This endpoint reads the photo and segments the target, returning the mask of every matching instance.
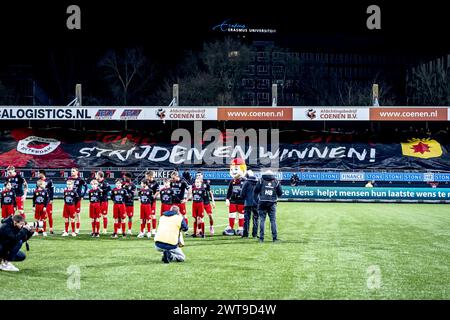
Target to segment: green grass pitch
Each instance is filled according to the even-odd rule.
[[[187,238],[184,250],[188,260],[184,263],[161,264],[161,255],[154,250],[153,240],[135,238],[139,227],[138,214],[134,221],[134,235],[125,239],[111,239],[109,235],[96,239],[89,238],[90,227],[85,200],[82,209],[82,236],[62,238],[61,199],[54,203],[55,235],[46,238],[34,237],[29,241],[31,249],[25,261],[14,264],[21,269],[19,273],[0,272],[0,299],[450,299],[450,217],[448,206],[440,204],[372,204],[337,203],[279,203],[278,208],[278,224],[281,243],[273,244],[268,233],[265,244],[261,244],[251,238],[227,237],[220,235],[228,221],[224,202],[219,202],[215,212],[216,236],[203,239]],[[72,270],[80,270],[80,289],[70,286],[78,274]],[[30,212],[31,202],[27,200],[25,212]],[[192,217],[188,221],[192,228]],[[113,228],[110,220],[109,231]],[[206,231],[210,227],[206,221]]]

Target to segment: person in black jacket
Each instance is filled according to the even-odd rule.
[[[257,207],[259,215],[260,230],[259,241],[262,242],[264,241],[264,232],[266,215],[268,214],[270,220],[273,241],[277,243],[278,239],[276,220],[276,206],[278,199],[282,194],[282,190],[280,182],[276,179],[274,173],[269,170],[262,174],[262,178],[257,184],[254,191],[254,196],[258,201],[258,207]]]
[[[193,183],[191,175],[188,169],[187,169],[183,172],[182,177],[189,185],[193,185]]]
[[[244,223],[243,238],[247,238],[249,236],[250,220],[252,215],[253,226],[252,231],[252,237],[255,238],[257,237],[258,225],[258,218],[257,203],[258,205],[257,199],[254,198],[254,190],[258,181],[254,174],[252,170],[248,170],[246,176],[246,180],[241,191],[241,198],[245,199],[244,206]]]
[[[290,181],[290,185],[293,186],[297,186],[299,182],[299,178],[297,174],[295,173],[291,176]]]
[[[43,181],[45,181],[45,189],[47,190],[48,196],[48,203],[46,206],[46,210],[49,226],[49,230],[50,234],[53,234],[53,214],[52,216],[53,210],[54,189],[53,181],[51,179],[47,179],[45,170],[39,170],[39,179]],[[37,184],[36,187],[37,189]]]
[[[0,228],[0,260],[1,258],[0,270],[5,271],[19,271],[19,269],[12,265],[10,261],[23,261],[26,257],[25,253],[20,251],[22,244],[29,239],[33,235],[34,229],[32,226],[26,224],[23,216],[15,215],[2,220]]]

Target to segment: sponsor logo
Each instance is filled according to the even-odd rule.
[[[161,179],[170,178],[172,173],[175,172],[172,170],[158,170],[160,171],[155,171],[155,179]]]
[[[207,113],[206,109],[198,108],[200,109],[188,109],[172,108],[168,111],[167,115],[169,119],[180,120],[206,120],[207,118]]]
[[[433,139],[412,139],[407,142],[401,143],[402,149],[402,154],[406,156],[421,158],[426,159],[440,157],[442,154],[442,149],[440,143]]]
[[[112,119],[113,116],[116,110],[117,109],[99,109],[95,115],[95,119]]]
[[[219,30],[223,32],[227,31],[246,30],[247,28],[248,27],[244,24],[233,23],[229,23],[229,21],[231,20],[227,19],[220,24],[213,27],[212,30]]]
[[[435,108],[431,107],[421,108],[398,108],[400,107],[392,108],[380,108],[370,108],[370,120],[391,121],[444,121],[448,120],[448,113],[447,108]]]
[[[280,108],[273,107],[269,108],[218,108],[218,120],[239,120],[268,121],[291,121],[293,118],[293,112],[292,108]]]
[[[320,112],[319,118],[322,120],[359,120],[358,113],[358,109],[342,109],[336,108],[334,109],[321,109]]]
[[[306,112],[306,116],[310,119],[312,120],[316,118],[316,111],[313,109],[308,109]]]
[[[61,142],[57,140],[48,138],[44,138],[35,136],[30,136],[26,138],[19,141],[17,145],[17,151],[24,154],[35,155],[37,156],[44,155],[51,153],[57,149]]]
[[[121,120],[137,120],[142,111],[142,109],[125,109],[122,113],[120,117]]]
[[[364,173],[360,172],[362,173],[341,173],[340,181],[363,181],[365,180]]]
[[[424,173],[424,177],[423,181],[428,182],[434,182],[434,174],[432,173]]]
[[[212,28],[213,31],[229,32],[233,32],[254,33],[276,33],[276,29],[266,28],[252,28],[246,25],[247,24],[233,23],[229,23],[230,19],[228,19],[217,25]]]
[[[48,108],[42,107],[16,108],[18,107],[6,108],[0,107],[0,119],[43,119],[47,120],[52,119],[59,119],[63,120],[68,119],[90,119],[92,118],[87,108],[74,108],[68,107],[60,108],[52,107]]]
[[[369,112],[368,108],[364,108],[358,107],[354,108],[332,107],[323,108],[315,107],[310,107],[306,108],[302,107],[293,107],[293,120],[300,121],[304,120],[327,121],[348,121],[369,120]]]
[[[166,110],[162,108],[159,108],[156,112],[157,117],[162,120],[166,118]]]

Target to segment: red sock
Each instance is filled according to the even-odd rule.
[[[91,224],[92,226],[92,232],[95,233],[96,224],[97,223],[93,221]]]
[[[132,221],[128,221],[128,229],[131,230],[132,228]]]
[[[68,232],[69,223],[67,222],[65,222],[65,232]]]
[[[53,221],[52,214],[49,214],[48,216],[49,228],[52,229],[53,227]]]
[[[118,223],[114,223],[114,234],[117,234],[118,227]]]
[[[46,224],[47,224],[45,220],[43,222],[43,231],[46,232]]]
[[[107,217],[104,217],[103,219],[103,223],[104,229],[107,229],[107,225],[108,221]]]
[[[140,232],[143,233],[145,228],[145,224],[143,223],[141,223],[140,228]]]
[[[73,232],[75,232],[75,222],[71,222],[72,233]]]
[[[149,221],[147,224],[147,232],[150,232],[151,228],[151,224]]]
[[[197,233],[197,221],[194,221],[194,232],[193,230],[195,236]]]
[[[125,229],[126,223],[124,222],[121,223],[122,229],[122,233],[125,233]]]
[[[96,233],[99,234],[100,227],[100,223],[98,220],[96,223]]]
[[[80,222],[76,222],[76,227],[79,231],[80,227]]]
[[[233,228],[234,230],[235,218],[229,218],[229,226],[232,230]]]
[[[204,229],[205,225],[203,221],[201,224],[202,235],[203,234],[204,236],[205,232]]]
[[[213,226],[213,219],[211,215],[210,217],[210,221],[209,219],[210,223],[210,226]]]
[[[154,229],[155,231],[157,222],[156,218],[152,218],[152,229]]]
[[[238,224],[239,222],[239,226],[241,229],[244,225],[244,219],[239,219]]]

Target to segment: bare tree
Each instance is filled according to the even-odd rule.
[[[186,78],[180,83],[180,93],[183,97],[183,101],[187,101],[189,105],[217,105],[219,101],[221,92],[221,84],[219,80],[210,74],[205,72],[202,72],[196,75]],[[224,105],[227,102],[222,101]]]
[[[172,83],[178,83],[180,86],[180,100],[183,105],[233,105],[240,101],[241,88],[241,84],[244,71],[250,60],[250,51],[249,47],[237,40],[229,38],[212,42],[204,43],[202,51],[196,54],[191,52],[187,54],[185,59],[166,80],[164,86],[154,95],[164,103],[171,100]]]
[[[238,40],[231,38],[225,38],[224,40],[207,43],[204,44],[203,51],[200,56],[203,63],[206,67],[207,72],[217,80],[219,84],[217,96],[218,104],[223,105],[233,105],[240,101],[242,79],[244,74],[245,67],[250,63],[251,51],[249,47]]]
[[[302,99],[303,103],[307,105],[330,106],[370,106],[372,103],[372,86],[375,82],[380,85],[379,100],[381,105],[396,105],[396,98],[393,93],[392,86],[377,75],[371,81],[358,81],[340,78],[337,74],[329,74],[323,64],[315,64],[313,65],[305,65],[301,66],[301,71],[299,77],[301,85]]]
[[[126,105],[133,101],[137,94],[141,93],[149,83],[153,76],[153,72],[143,52],[142,48],[129,48],[121,52],[113,50],[108,51],[98,64],[99,68],[103,71],[103,77],[107,82],[110,90],[116,100],[122,105]]]
[[[6,105],[10,104],[11,96],[10,90],[0,81],[0,104],[5,105]]]
[[[378,83],[380,87],[379,96],[378,98],[380,105],[388,106],[396,104],[396,99],[392,92],[392,87],[383,81],[372,80],[366,83],[356,82],[346,82],[339,85],[337,89],[338,93],[338,105],[351,106],[368,106],[372,105],[372,87],[373,83]]]
[[[412,104],[421,105],[436,105],[434,106],[447,105],[450,103],[450,77],[449,68],[445,67],[444,62],[440,59],[436,61],[424,64],[412,69],[412,72],[409,74],[407,82],[408,90],[408,98],[412,99]]]

